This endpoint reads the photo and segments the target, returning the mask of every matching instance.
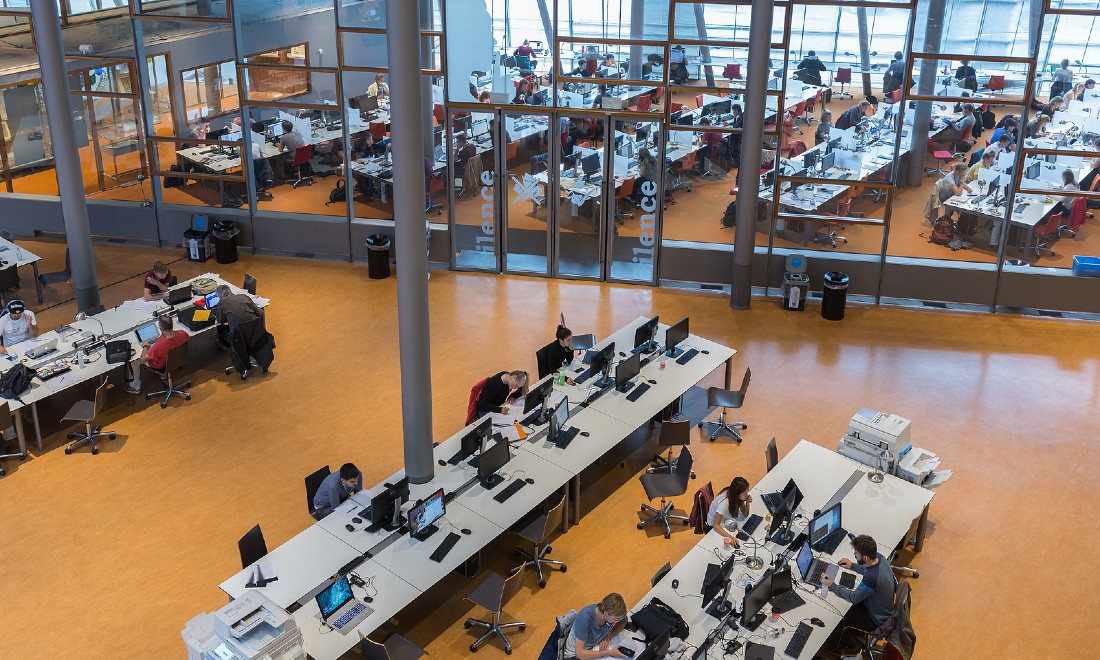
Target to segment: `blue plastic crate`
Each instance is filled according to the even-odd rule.
[[[1072,264],[1072,272],[1076,275],[1095,277],[1100,277],[1100,257],[1090,256],[1074,256]]]

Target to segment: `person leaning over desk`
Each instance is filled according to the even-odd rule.
[[[1046,128],[1050,120],[1050,116],[1043,114],[1038,114],[1025,127],[1024,137],[1030,139],[1045,137],[1048,133]]]
[[[611,593],[604,597],[600,603],[586,606],[578,612],[564,644],[563,657],[567,660],[587,660],[608,657],[623,658],[628,657],[611,644],[611,640],[626,627],[627,610],[624,599],[617,593]]]
[[[8,302],[5,308],[7,312],[4,316],[0,317],[0,354],[7,354],[6,346],[11,346],[18,343],[38,336],[39,332],[34,313],[26,309],[23,300],[13,299]]]
[[[894,58],[884,73],[882,90],[885,98],[889,98],[892,93],[901,87],[905,79],[905,66],[904,55],[900,50],[894,53]]]
[[[723,537],[723,542],[726,547],[740,547],[740,543],[736,537],[736,529],[747,520],[750,514],[750,505],[753,499],[749,491],[749,482],[744,477],[738,476],[733,479],[729,486],[723,489],[717,494],[712,502],[707,514],[707,519],[712,529]]]
[[[934,184],[933,189],[926,203],[924,214],[929,226],[934,226],[936,221],[940,218],[941,213],[945,211],[944,202],[956,195],[961,195],[963,191],[972,192],[970,186],[965,183],[966,165],[958,161],[954,166],[952,171],[948,173],[941,179]],[[950,218],[952,212],[948,211],[943,216]]]
[[[214,310],[214,318],[218,325],[217,332],[219,342],[228,346],[231,327],[263,317],[264,313],[255,303],[249,295],[242,293],[234,293],[229,286],[224,284],[217,287],[218,303]]]
[[[840,567],[862,575],[862,581],[854,590],[837,585],[824,573],[821,578],[822,586],[853,605],[823,645],[823,649],[836,649],[845,626],[850,626],[871,632],[892,616],[893,612],[896,581],[887,558],[879,552],[875,540],[868,535],[860,535],[851,540],[855,563],[845,557],[837,562]]]
[[[321,520],[331,513],[337,507],[351,496],[363,490],[361,472],[353,463],[344,463],[338,472],[334,472],[325,477],[314,496],[313,504],[315,509],[312,515],[317,520]]]
[[[477,401],[477,416],[481,417],[490,413],[507,413],[509,405],[514,404],[517,399],[525,395],[528,378],[527,372],[519,370],[508,372],[500,372],[488,378]]]
[[[1015,145],[1015,135],[1018,128],[1018,122],[1013,118],[1010,117],[1003,120],[1002,124],[995,129],[989,138],[991,144],[997,144],[1002,136],[1007,135],[1010,141],[1010,145]]]
[[[1042,106],[1038,113],[1052,119],[1054,113],[1064,109],[1065,102],[1062,96],[1055,96],[1050,99],[1048,103]]]
[[[153,264],[151,269],[145,273],[143,288],[143,299],[146,301],[152,301],[162,299],[167,297],[173,278],[172,274],[167,264],[162,261],[158,261]]]
[[[866,98],[861,100],[858,104],[854,105],[840,115],[836,123],[836,129],[845,130],[855,127],[859,131],[859,124],[864,118],[867,110],[871,104]]]

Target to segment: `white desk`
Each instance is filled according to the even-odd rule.
[[[39,280],[39,274],[38,263],[42,258],[36,254],[16,245],[10,241],[0,238],[0,259],[17,268],[29,265],[32,267],[38,300],[39,304],[43,302],[43,294],[41,282]]]

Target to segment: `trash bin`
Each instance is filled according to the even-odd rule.
[[[371,279],[385,279],[390,275],[389,252],[391,241],[386,235],[378,234],[367,236],[366,243],[368,250],[368,274]]]
[[[227,264],[234,263],[238,260],[237,237],[240,232],[234,221],[218,221],[213,223],[212,232],[216,261],[220,264]]]
[[[206,230],[189,229],[184,231],[184,244],[187,254],[187,259],[194,262],[202,262],[207,261],[212,251],[211,238],[210,232]]]
[[[844,319],[846,297],[846,293],[849,283],[849,277],[844,273],[837,271],[832,271],[825,274],[824,279],[824,286],[821,316],[828,320],[838,321]]]
[[[793,254],[787,256],[783,283],[781,288],[783,299],[783,309],[790,311],[803,311],[805,307],[805,302],[809,286],[809,277],[807,273],[807,265],[806,258],[802,255]]]

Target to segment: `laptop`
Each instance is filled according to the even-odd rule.
[[[820,578],[823,573],[829,576],[831,580],[835,580],[839,570],[839,566],[814,557],[809,542],[804,540],[801,550],[796,558],[796,562],[804,582],[820,587]]]
[[[156,339],[159,334],[159,329],[156,321],[151,321],[135,329],[135,333],[138,339],[139,343],[145,343]]]
[[[346,577],[340,577],[334,583],[317,594],[315,598],[319,608],[322,620],[332,628],[344,634],[348,634],[373,612],[371,608],[353,597],[350,585]]]
[[[57,338],[53,338],[36,345],[26,351],[25,356],[31,359],[36,359],[56,351],[58,342]]]
[[[170,289],[166,300],[169,305],[173,306],[191,300],[192,294],[189,286]]]

